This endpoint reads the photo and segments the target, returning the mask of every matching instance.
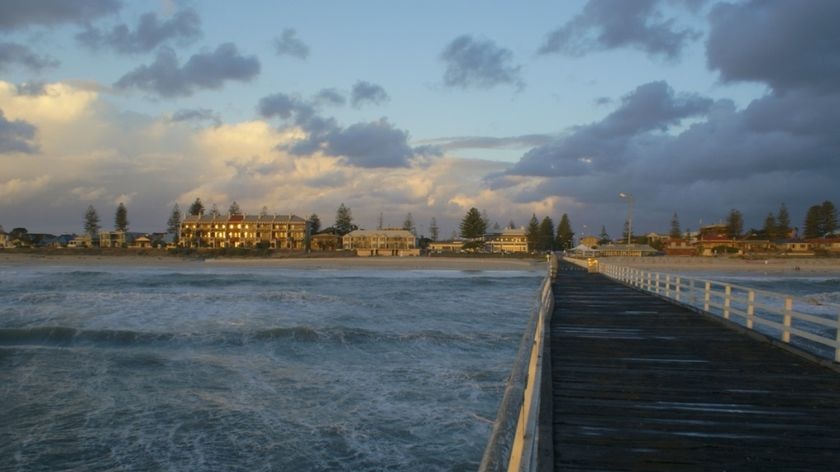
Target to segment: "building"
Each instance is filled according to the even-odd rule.
[[[9,238],[8,233],[7,233],[1,229],[0,230],[0,248],[12,247],[13,246],[10,241]]]
[[[601,256],[625,256],[634,257],[653,256],[658,254],[657,250],[645,244],[608,244],[597,248]]]
[[[99,233],[99,246],[102,248],[121,248],[126,246],[127,242],[126,233],[122,231],[103,231]]]
[[[438,253],[447,252],[459,252],[463,250],[464,245],[466,241],[462,240],[449,240],[445,241],[434,241],[429,243],[428,247],[429,251]]]
[[[353,250],[359,256],[419,256],[420,251],[417,245],[416,237],[410,232],[406,230],[387,229],[389,230],[355,230],[343,236],[342,243],[344,249]]]
[[[579,242],[580,241],[579,245],[583,245],[589,248],[594,248],[598,245],[600,240],[598,237],[591,235],[580,236]]]
[[[488,238],[485,245],[490,253],[529,253],[529,248],[527,235],[525,229],[504,229],[501,233]]]
[[[328,232],[323,232],[311,236],[311,249],[314,251],[335,251],[341,247],[341,237],[336,234]]]
[[[90,234],[86,234],[78,235],[68,242],[67,247],[70,248],[90,248],[94,246],[94,241]]]
[[[258,247],[276,249],[305,249],[308,243],[310,225],[308,221],[295,215],[249,215],[234,214],[225,216],[199,215],[187,215],[180,225],[179,246],[191,248],[235,248],[239,247],[252,248]]]

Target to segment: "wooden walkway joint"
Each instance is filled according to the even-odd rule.
[[[781,470],[840,471],[840,373],[727,328],[715,320],[570,265],[563,262],[554,284],[555,304],[550,328],[553,417],[554,470]]]

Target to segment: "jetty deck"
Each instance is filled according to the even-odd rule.
[[[554,284],[555,304],[550,327],[554,462],[554,470],[763,470],[840,470],[840,373],[727,327],[711,318],[617,283],[600,274],[592,274],[563,262]]]

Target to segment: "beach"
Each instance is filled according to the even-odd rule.
[[[251,257],[245,258],[217,257],[205,259],[164,255],[86,255],[58,254],[14,253],[0,253],[0,269],[4,266],[26,266],[38,264],[51,265],[93,266],[101,265],[138,266],[170,266],[174,265],[197,266],[204,265],[242,267],[272,267],[290,269],[357,269],[362,268],[381,269],[430,270],[467,270],[472,271],[491,270],[495,271],[512,270],[546,270],[546,261],[537,259],[457,257],[350,257],[322,258],[318,257],[306,258],[263,258]]]

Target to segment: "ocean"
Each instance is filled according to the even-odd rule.
[[[371,470],[430,471],[475,470],[479,464],[513,359],[544,274],[540,271],[392,270],[369,269],[305,270],[200,265],[134,267],[41,265],[0,267],[0,471],[246,471]]]

